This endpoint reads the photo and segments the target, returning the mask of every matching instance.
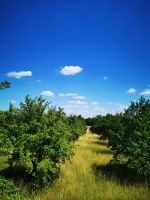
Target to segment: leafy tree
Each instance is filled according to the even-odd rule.
[[[0,142],[1,146],[0,151],[3,155],[9,155],[9,163],[10,167],[14,168],[21,168],[26,173],[24,178],[34,185],[34,187],[38,188],[47,187],[59,174],[59,167],[61,163],[65,162],[65,160],[70,158],[73,154],[73,142],[81,135],[86,132],[86,127],[85,120],[80,116],[73,116],[67,117],[63,110],[63,109],[50,106],[42,97],[38,97],[33,99],[26,95],[25,102],[21,103],[19,108],[15,108],[11,103],[7,112],[1,111],[0,114],[0,136],[2,136]]]
[[[10,82],[9,82],[6,80],[0,83],[0,88],[1,90],[6,88],[10,88]]]
[[[54,178],[58,176],[59,168],[59,163],[64,162],[66,158],[70,158],[72,154],[72,144],[68,139],[69,131],[69,127],[66,126],[66,117],[64,113],[59,108],[58,112],[55,108],[50,108],[47,102],[43,99],[41,97],[33,99],[27,96],[24,103],[20,103],[20,107],[17,111],[17,115],[13,119],[10,117],[13,122],[7,128],[8,136],[10,137],[13,144],[13,151],[12,156],[9,162],[12,167],[20,167],[24,169],[28,178],[33,182],[35,187],[44,187],[48,185]],[[7,121],[9,116],[15,113],[11,113],[12,109],[10,108],[7,114]],[[47,109],[47,114],[45,113]]]
[[[72,115],[69,117],[68,116],[68,121],[71,128],[71,133],[70,137],[71,141],[75,141],[76,140],[82,135],[85,133],[87,128],[85,120],[83,119],[81,115],[78,116]]]

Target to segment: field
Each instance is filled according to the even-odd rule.
[[[76,148],[75,155],[72,159],[62,166],[60,178],[55,181],[53,185],[47,191],[40,194],[42,200],[150,200],[150,190],[147,184],[143,181],[132,171],[127,170],[124,166],[108,165],[112,157],[111,151],[106,146],[106,141],[100,140],[98,135],[89,133],[79,138],[76,144]]]

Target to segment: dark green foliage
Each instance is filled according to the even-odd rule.
[[[89,118],[91,117],[85,119],[87,126],[92,126],[92,122],[93,118]]]
[[[10,83],[6,80],[0,83],[0,89],[10,88]]]
[[[73,115],[69,117],[68,116],[69,125],[71,128],[71,136],[70,134],[71,138],[71,141],[75,141],[76,140],[82,135],[85,133],[87,128],[85,120],[80,116],[82,115],[77,116]]]
[[[40,198],[36,197],[27,197],[27,195],[23,194],[23,193],[19,188],[15,186],[13,182],[10,180],[6,180],[5,178],[1,177],[0,178],[0,199],[3,200],[9,199],[10,200],[37,200]]]
[[[57,109],[53,107],[50,107],[48,103],[41,97],[33,99],[27,96],[24,103],[20,103],[20,108],[15,108],[11,103],[8,111],[0,112],[0,135],[2,136],[0,140],[1,147],[0,150],[2,155],[9,155],[9,166],[12,168],[20,168],[24,173],[23,178],[32,186],[36,188],[40,188],[47,187],[57,176],[58,178],[60,164],[73,155],[73,141],[77,139],[81,134],[85,133],[86,127],[84,119],[80,116],[73,116],[67,117],[62,108]]]
[[[97,133],[102,135],[102,137],[109,140],[109,146],[111,147],[114,154],[114,160],[118,162],[122,162],[126,163],[129,167],[134,169],[140,174],[146,176],[150,176],[150,100],[146,100],[142,96],[138,102],[132,102],[128,109],[126,109],[124,113],[114,115],[108,115],[103,117],[99,116],[93,119],[93,125],[91,130]]]

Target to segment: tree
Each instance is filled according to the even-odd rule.
[[[102,117],[97,117],[93,119],[92,130],[103,136],[101,137],[108,139],[109,141],[108,145],[110,146],[114,155],[113,160],[120,163],[126,163],[127,166],[136,170],[140,174],[145,176],[150,177],[150,120],[150,100],[142,97],[136,102],[131,102],[130,106],[122,113],[114,115],[109,115]]]
[[[67,118],[65,114],[61,109],[57,110],[49,105],[45,100],[40,97],[33,99],[27,96],[24,103],[20,103],[20,107],[17,111],[17,115],[15,115],[16,111],[11,108],[9,110],[6,114],[6,118],[13,122],[8,125],[7,130],[7,134],[11,141],[13,145],[13,150],[11,158],[9,159],[9,163],[11,167],[17,167],[21,168],[25,170],[26,178],[30,180],[34,185],[35,187],[40,188],[48,186],[52,181],[52,180],[58,176],[59,170],[59,164],[65,161],[65,159],[69,159],[73,152],[72,149],[73,145],[69,140],[70,129],[69,124],[67,127]]]
[[[6,80],[0,83],[0,88],[1,90],[6,88],[10,88],[11,83]]]

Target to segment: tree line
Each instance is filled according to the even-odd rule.
[[[118,113],[114,115],[108,113],[105,117],[100,115],[93,118],[86,118],[87,124],[91,126],[91,131],[98,134],[104,139],[108,139],[108,146],[112,149],[113,157],[113,161],[119,163],[125,163],[128,167],[133,169],[143,176],[150,178],[150,100],[142,97],[136,102],[131,102],[130,106],[122,113]]]

